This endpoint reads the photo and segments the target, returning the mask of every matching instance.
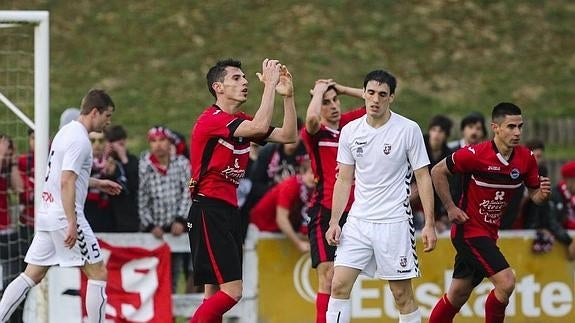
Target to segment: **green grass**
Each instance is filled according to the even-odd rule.
[[[399,79],[395,110],[420,122],[424,127],[430,115],[438,113],[460,116],[472,109],[487,113],[494,104],[503,100],[512,100],[522,107],[528,120],[541,115],[559,117],[575,115],[573,83],[575,72],[575,35],[571,24],[575,19],[575,4],[567,0],[549,2],[529,1],[419,1],[415,2],[322,0],[316,1],[221,1],[110,1],[7,0],[0,2],[0,9],[40,9],[51,10],[51,112],[52,130],[56,129],[58,115],[67,107],[79,105],[80,97],[91,87],[103,87],[110,91],[118,108],[113,122],[125,125],[131,137],[130,145],[137,151],[146,147],[144,132],[153,124],[165,124],[187,134],[199,112],[213,101],[206,88],[204,77],[208,68],[219,58],[236,57],[242,60],[252,90],[245,109],[252,113],[258,105],[261,88],[254,75],[264,57],[278,58],[289,67],[295,77],[297,110],[303,116],[309,99],[307,92],[317,78],[331,77],[339,82],[360,87],[365,73],[376,68],[390,69]],[[345,106],[356,105],[362,102],[349,100]]]

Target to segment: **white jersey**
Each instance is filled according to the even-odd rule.
[[[349,213],[348,217],[355,217],[369,222],[390,223],[408,220],[412,217],[409,196],[410,191],[409,186],[412,179],[413,171],[426,166],[430,163],[426,150],[421,130],[415,122],[395,113],[391,112],[391,116],[387,123],[377,129],[370,126],[367,122],[367,115],[348,123],[341,131],[337,159],[340,164],[355,165],[355,200]]]
[[[85,200],[87,196],[90,174],[92,166],[92,149],[87,130],[82,124],[77,121],[72,121],[59,130],[52,142],[48,158],[48,163],[44,183],[41,202],[37,215],[36,229],[43,231],[53,231],[66,227],[68,223],[64,211],[62,203],[61,186],[61,177],[62,171],[67,170],[72,171],[78,175],[75,185],[75,209],[78,217],[84,217],[83,211]]]

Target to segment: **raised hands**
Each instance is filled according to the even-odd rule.
[[[278,84],[280,76],[280,71],[281,65],[278,60],[271,60],[266,58],[262,63],[262,73],[256,73],[259,80],[263,83],[267,83],[275,86]]]
[[[281,65],[280,69],[280,73],[279,82],[276,86],[276,92],[281,95],[284,96],[289,97],[293,96],[293,81],[291,73],[290,73],[285,65]]]

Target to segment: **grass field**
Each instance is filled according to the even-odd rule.
[[[252,113],[259,103],[261,88],[254,75],[264,57],[277,57],[289,67],[295,77],[297,110],[303,115],[309,99],[307,92],[317,78],[331,77],[339,82],[360,87],[366,71],[378,68],[388,69],[397,75],[399,84],[395,110],[425,125],[430,115],[438,113],[460,116],[471,110],[486,112],[499,100],[512,100],[522,106],[528,119],[542,115],[561,117],[575,115],[573,80],[575,73],[575,37],[571,22],[575,20],[575,3],[565,0],[549,2],[537,1],[390,1],[297,0],[275,1],[174,1],[114,1],[2,0],[0,9],[49,9],[51,16],[51,121],[55,130],[59,113],[69,106],[78,106],[81,95],[90,87],[103,87],[110,91],[118,107],[114,122],[126,125],[131,136],[130,146],[137,152],[145,147],[145,131],[154,124],[165,124],[187,134],[200,110],[214,101],[206,89],[204,74],[218,58],[239,57],[251,82],[250,100],[244,107]],[[345,106],[357,105],[361,102],[345,100]]]

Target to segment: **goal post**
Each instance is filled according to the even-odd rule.
[[[0,71],[5,78],[0,83],[0,109],[2,117],[0,132],[4,132],[9,128],[16,131],[18,142],[23,142],[22,136],[19,130],[27,128],[34,131],[34,156],[33,160],[34,180],[34,213],[38,209],[46,168],[46,163],[49,146],[49,11],[20,11],[0,10],[0,57],[2,61]],[[28,298],[32,304],[24,314],[25,322],[43,323],[48,321],[48,309],[47,286],[45,282],[36,287]],[[15,45],[16,49],[11,48],[12,33],[23,34],[25,46]],[[17,224],[13,224],[17,241],[16,243],[21,243],[20,231]],[[8,240],[8,248],[15,242]],[[31,91],[34,95],[26,95]],[[20,258],[14,259],[20,262]]]
[[[9,97],[4,96],[0,88],[0,99],[4,105],[33,130],[35,134],[35,155],[34,166],[35,172],[34,183],[41,183],[46,169],[46,163],[49,145],[49,11],[4,11],[0,10],[0,26],[12,24],[34,24],[34,121],[32,122],[17,106],[13,104]],[[42,185],[35,185],[35,197],[41,197]],[[34,198],[35,210],[37,210],[39,205],[39,198]]]

